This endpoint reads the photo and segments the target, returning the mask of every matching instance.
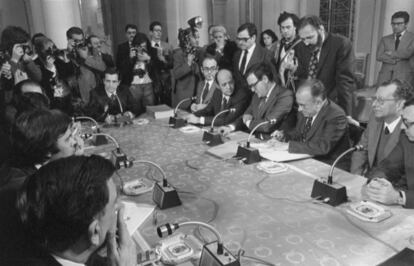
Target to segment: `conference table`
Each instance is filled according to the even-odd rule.
[[[412,210],[386,206],[392,213],[391,217],[378,223],[362,221],[347,213],[347,209],[351,203],[360,201],[360,191],[365,179],[338,169],[334,170],[334,181],[346,186],[350,202],[335,207],[313,200],[310,196],[314,178],[327,177],[330,166],[313,159],[306,159],[285,163],[288,167],[284,173],[270,174],[258,169],[256,164],[245,165],[236,160],[222,159],[211,155],[207,152],[211,148],[201,141],[203,132],[184,133],[169,126],[167,119],[149,119],[149,123],[141,125],[134,124],[118,128],[103,128],[102,131],[115,137],[126,155],[137,160],[148,160],[156,163],[164,169],[168,180],[178,191],[183,205],[163,210],[157,209],[139,228],[133,236],[141,251],[156,247],[161,239],[157,236],[156,227],[166,223],[190,221],[199,221],[208,223],[216,228],[221,234],[225,247],[235,255],[243,248],[245,257],[240,257],[241,265],[264,265],[247,257],[254,257],[278,265],[375,265],[394,255],[405,247],[414,248],[414,216]],[[149,166],[142,164],[135,164],[130,168],[121,168],[118,172],[124,182],[136,178],[147,178],[151,180],[161,180],[161,175]],[[178,231],[189,234],[194,234],[202,242],[215,240],[214,235],[202,228],[188,227]],[[153,204],[151,192],[138,196],[122,195],[122,199],[139,203]],[[92,153],[109,152],[115,147],[110,144],[93,148]]]

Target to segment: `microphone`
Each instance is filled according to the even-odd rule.
[[[195,221],[187,221],[189,222],[176,223],[170,224],[168,223],[157,228],[157,233],[160,238],[173,234],[177,230],[181,227],[191,225],[196,226],[200,226],[207,229],[211,232],[216,236],[217,240],[210,243],[204,245],[201,256],[199,262],[198,266],[240,266],[240,262],[236,257],[232,255],[230,251],[225,248],[220,234],[214,227],[206,223]]]
[[[347,196],[346,187],[338,184],[333,183],[332,178],[333,180],[333,172],[337,163],[346,155],[351,152],[356,151],[364,150],[366,148],[362,145],[357,145],[345,151],[340,155],[337,158],[332,165],[329,172],[327,181],[321,180],[315,180],[313,186],[311,194],[311,198],[317,198],[322,200],[322,202],[326,203],[332,206],[336,206],[341,204],[347,201]]]
[[[250,147],[250,140],[255,131],[261,126],[267,124],[276,124],[277,120],[278,119],[271,119],[260,123],[253,128],[250,133],[246,142],[246,145],[244,146],[239,145],[237,150],[236,157],[238,158],[242,158],[243,162],[247,164],[255,163],[261,161],[261,158],[258,150]]]
[[[232,113],[236,111],[236,109],[234,108],[229,108],[231,109],[226,109],[216,114],[213,119],[209,131],[205,131],[203,135],[202,141],[207,143],[207,145],[211,146],[215,146],[223,143],[222,139],[220,135],[220,134],[214,132],[214,123],[217,117],[223,114],[228,112]]]
[[[153,166],[158,169],[162,176],[162,182],[156,182],[154,187],[153,194],[153,200],[160,209],[164,209],[181,205],[181,201],[175,188],[169,185],[166,176],[166,174],[162,168],[157,164],[153,162],[145,160],[137,160],[133,162],[135,163],[148,164]]]
[[[124,168],[128,168],[132,167],[133,163],[133,159],[128,159],[125,153],[123,153],[118,142],[115,138],[108,134],[104,133],[94,133],[90,134],[86,133],[81,135],[82,138],[87,139],[96,136],[103,136],[108,139],[115,145],[116,149],[112,151],[111,156],[111,160],[114,165],[117,169],[119,169],[123,166]]]
[[[85,116],[76,116],[72,118],[74,121],[85,120],[92,121],[94,124],[95,126],[91,128],[94,129],[95,133],[100,133],[100,130],[99,125],[97,121],[91,117]],[[108,142],[106,137],[101,135],[97,135],[92,139],[92,143],[94,146],[98,146],[107,144]]]
[[[197,97],[193,96],[194,97],[186,98],[184,99],[179,102],[174,110],[174,116],[169,118],[169,125],[173,127],[174,128],[180,128],[186,125],[186,121],[183,119],[177,117],[177,113],[178,109],[182,103],[186,102],[187,101],[193,101],[197,99]]]

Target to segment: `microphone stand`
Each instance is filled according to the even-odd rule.
[[[192,97],[184,99],[179,102],[174,110],[174,116],[169,118],[169,125],[173,127],[174,128],[180,128],[186,125],[186,121],[183,119],[177,117],[177,113],[179,106],[183,103],[187,101],[192,101],[198,98],[196,97]]]
[[[220,112],[215,116],[214,117],[212,121],[211,126],[209,131],[205,131],[203,135],[202,141],[206,143],[207,145],[211,146],[215,146],[223,143],[220,133],[214,132],[214,123],[217,117],[225,113],[230,112],[230,113],[235,112],[236,109],[234,108],[229,108],[231,109],[226,109]]]
[[[101,135],[97,135],[92,139],[92,143],[94,146],[98,146],[107,144],[108,142],[106,137]],[[73,118],[76,121],[81,120],[85,120],[92,121],[95,125],[95,133],[101,133],[100,130],[98,122],[94,119],[90,117],[86,116],[78,116]]]
[[[342,204],[348,200],[347,196],[346,187],[336,183],[333,183],[332,178],[333,180],[333,172],[337,163],[346,155],[354,151],[364,149],[363,145],[357,145],[349,149],[344,152],[339,156],[337,158],[332,165],[329,172],[327,181],[323,180],[315,180],[312,188],[311,197],[316,199],[320,199],[324,203],[326,203],[332,206],[336,206]]]
[[[270,119],[272,120],[262,122],[255,126],[251,132],[250,133],[246,142],[246,145],[244,146],[239,145],[237,150],[236,157],[237,158],[241,158],[241,159],[244,163],[249,164],[255,163],[261,161],[261,159],[258,149],[250,147],[250,140],[255,131],[261,126],[267,124],[274,124],[278,121],[275,119]]]

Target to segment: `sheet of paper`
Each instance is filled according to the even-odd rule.
[[[137,229],[138,229],[153,212],[156,206],[152,205],[144,204],[139,204],[132,202],[126,201],[122,202],[125,207],[124,218],[128,230],[131,236]]]

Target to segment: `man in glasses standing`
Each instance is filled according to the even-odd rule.
[[[397,78],[411,82],[414,72],[413,66],[414,62],[413,52],[414,54],[414,33],[407,31],[407,27],[409,20],[409,14],[404,11],[400,11],[393,14],[391,20],[391,24],[393,33],[382,38],[379,44],[377,52],[377,60],[383,63],[378,76],[378,80],[377,84],[381,84],[386,81]]]
[[[388,157],[379,163],[368,175],[368,180],[367,185],[363,185],[362,194],[372,200],[388,205],[400,205],[407,208],[414,208],[414,168],[413,164],[414,158],[414,99],[412,98],[405,102],[401,117],[403,129],[406,134],[401,134],[398,143]]]
[[[351,163],[351,173],[363,175],[374,167],[389,155],[398,142],[401,131],[401,115],[405,102],[413,96],[413,89],[407,82],[396,79],[391,81],[384,83],[378,87],[372,106],[373,112],[369,120],[367,127],[363,133],[359,144],[366,148],[361,151],[355,151],[352,156]]]

